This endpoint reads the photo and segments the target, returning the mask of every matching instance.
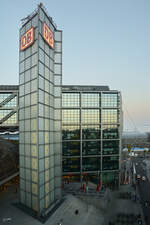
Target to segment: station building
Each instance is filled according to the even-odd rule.
[[[121,94],[117,91],[110,90],[108,86],[86,86],[62,85],[62,31],[58,30],[52,19],[48,14],[41,3],[31,15],[26,18],[24,23],[20,29],[19,50],[19,86],[16,85],[0,86],[0,132],[11,131],[19,131],[20,182],[20,203],[41,215],[62,196],[62,181],[76,182],[77,181],[82,183],[86,181],[97,182],[101,181],[103,184],[119,186],[120,157],[122,126],[122,111]]]
[[[75,182],[83,182],[86,180],[97,182],[101,180],[104,184],[118,186],[120,165],[119,165],[121,145],[122,129],[122,102],[121,93],[118,91],[110,90],[108,86],[85,86],[63,85],[62,88],[62,158],[62,177],[64,181]],[[9,113],[6,111],[8,103],[4,106],[4,102],[11,102],[11,96],[15,93],[16,97],[11,110],[18,108],[18,100],[19,90],[17,85],[15,86],[12,85],[8,86],[0,86],[0,99],[2,99],[0,104],[3,105],[0,109],[1,121],[3,121],[0,126],[3,132],[10,128],[14,131],[18,130],[18,116],[16,112],[15,120],[10,120],[7,115]],[[3,118],[8,118],[4,122]]]

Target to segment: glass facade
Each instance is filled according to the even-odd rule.
[[[101,145],[100,141],[82,141],[82,155],[86,156],[87,155],[100,155],[101,153]]]
[[[80,156],[80,142],[78,141],[70,141],[66,142],[63,142],[62,148],[63,146],[62,152],[63,150],[63,156]]]
[[[85,171],[95,171],[100,170],[100,163],[101,161],[99,157],[83,157],[82,160],[82,170]]]
[[[119,126],[117,125],[103,125],[102,128],[102,135],[103,139],[118,139],[119,137]]]
[[[80,126],[76,125],[67,126],[69,125],[65,126],[64,124],[63,129],[62,136],[63,140],[79,140],[80,138]]]
[[[28,30],[32,28],[34,29],[34,43],[24,50],[20,50],[19,59],[19,83],[20,81],[19,90],[19,119],[20,163],[20,202],[25,205],[40,213],[47,208],[57,199],[61,198],[61,119],[61,96],[62,74],[62,32],[57,30],[50,18],[45,12],[42,6],[38,6],[38,10],[36,12],[28,22],[24,24],[20,30],[20,36],[21,40]],[[54,42],[54,49],[44,40],[43,28],[45,22],[53,34]]]
[[[102,107],[106,107],[107,109],[107,107],[114,108],[118,107],[120,103],[120,99],[118,97],[118,93],[102,93],[102,98],[101,96],[102,100]]]
[[[76,107],[80,107],[80,97],[79,93],[72,93],[72,95],[68,94],[70,93],[65,93],[63,94],[62,105],[65,107],[70,107],[71,109],[71,107],[75,108]]]
[[[105,184],[110,182],[116,185],[119,185],[119,162],[120,154],[122,122],[121,117],[121,94],[117,91],[105,91],[101,90],[101,87],[97,87],[95,92],[95,87],[83,86],[66,86],[63,87],[62,102],[62,125],[63,157],[63,178],[71,181],[75,181],[79,180],[83,183],[87,179],[97,183],[100,179]]]
[[[55,91],[55,86],[59,88],[61,83],[59,79],[61,76],[54,73],[44,64],[44,69],[47,75],[43,77],[39,73],[39,84],[36,75],[36,67],[31,68],[30,74],[29,69],[25,72],[26,78],[23,77],[24,72],[20,74],[22,89],[20,89],[20,131],[20,159],[23,166],[20,170],[22,176],[30,175],[32,180],[33,187],[32,192],[39,193],[38,182],[46,182],[45,193],[52,196],[51,192],[54,188],[55,183],[51,176],[57,177],[57,173],[60,169],[59,165],[53,163],[52,159],[56,162],[61,162],[63,167],[63,179],[73,181],[83,181],[87,179],[96,180],[102,179],[105,184],[110,182],[114,183],[111,179],[115,179],[115,183],[119,182],[118,176],[121,139],[121,128],[122,124],[121,117],[121,97],[119,92],[107,92],[100,91],[95,93],[91,91],[85,92],[80,88],[71,92],[66,92],[63,85],[62,112],[62,137],[61,134],[61,126],[60,122],[61,118],[61,97],[59,97],[59,90]],[[18,102],[17,97],[14,93],[18,93],[18,88],[14,91],[1,91],[0,95],[1,99],[1,103],[0,114],[2,118],[6,115],[11,112]],[[15,120],[10,117],[1,125],[4,125],[10,121],[14,124]],[[38,178],[38,168],[41,174],[45,174],[44,180]],[[35,93],[39,93],[39,106],[37,107]],[[47,56],[47,46],[44,42],[45,46],[43,53]],[[62,138],[62,152],[60,151],[61,147],[58,141]],[[53,189],[47,184],[50,180],[53,185]],[[26,98],[27,108],[23,107]],[[55,41],[55,47],[61,44]],[[27,97],[30,90],[32,97]],[[117,103],[111,104],[110,99]],[[42,58],[38,61],[45,63]],[[60,58],[57,54],[57,63]],[[40,167],[38,163],[38,157],[40,160]],[[34,168],[31,172],[30,165]],[[24,177],[21,183],[25,183]],[[13,116],[18,117],[16,112]],[[61,161],[61,154],[64,160]],[[49,77],[50,81],[44,77]],[[34,203],[36,199],[32,197]],[[36,133],[39,128],[39,134]],[[27,196],[24,192],[22,195]],[[53,93],[57,93],[55,97]],[[58,51],[61,51],[59,46]],[[37,183],[37,188],[34,187]],[[27,90],[25,92],[24,86]]]

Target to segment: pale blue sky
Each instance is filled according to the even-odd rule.
[[[112,90],[116,89],[121,91],[124,105],[125,105],[131,117],[127,116],[124,108],[124,129],[133,130],[134,128],[130,118],[133,119],[136,126],[139,131],[150,131],[150,40],[150,0],[75,0],[44,0],[42,1],[48,12],[55,22],[58,28],[63,30],[63,84],[76,84],[109,85]],[[34,0],[28,0],[24,1],[18,0],[7,0],[1,1],[0,10],[0,25],[1,29],[0,46],[0,75],[1,79],[0,84],[18,84],[18,63],[19,29],[21,25],[20,20],[28,15],[36,8],[40,1]]]

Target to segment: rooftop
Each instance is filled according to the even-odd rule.
[[[33,11],[33,12],[26,17],[22,19],[21,18],[22,24],[22,28],[25,24],[26,26],[26,23],[32,19],[38,12],[38,8],[42,8],[40,9],[42,9],[44,13],[46,13],[47,16],[51,22],[51,23],[56,30],[57,28],[57,27],[52,18],[53,17],[50,17],[47,11],[47,10],[41,2],[38,6],[39,7]]]
[[[110,91],[109,86],[104,86],[100,85],[102,86],[92,85],[62,85],[62,92],[69,91],[87,91],[85,92],[92,91],[104,91],[108,92],[106,91],[119,92],[116,90],[111,90]],[[8,91],[17,90],[18,92],[19,88],[19,85],[0,85],[0,91]]]
[[[102,86],[88,85],[63,85],[62,88],[63,91],[107,91],[111,90],[109,88],[109,86]]]
[[[19,85],[0,85],[0,91],[8,91],[17,90],[18,92],[19,89]]]

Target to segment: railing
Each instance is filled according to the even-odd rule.
[[[0,183],[0,186],[7,182],[13,178],[19,175],[19,171],[16,172],[3,179],[2,178],[1,176],[0,181],[1,179]]]

